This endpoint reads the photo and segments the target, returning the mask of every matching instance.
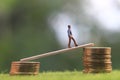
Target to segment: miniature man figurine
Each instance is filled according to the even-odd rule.
[[[71,38],[73,41],[75,46],[78,46],[75,40],[72,35],[71,27],[72,26],[68,25],[68,30],[67,31],[69,40],[68,44],[68,48],[71,48],[70,43],[71,45]]]

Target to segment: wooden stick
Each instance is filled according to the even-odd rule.
[[[35,59],[46,57],[51,55],[55,55],[61,53],[68,51],[74,50],[79,48],[88,47],[94,46],[94,43],[89,43],[87,44],[81,45],[76,47],[68,48],[59,50],[46,53],[34,56],[26,58],[21,59],[19,60],[23,62],[24,61],[36,60]]]

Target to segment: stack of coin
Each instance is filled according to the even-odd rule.
[[[85,49],[84,47],[83,61],[84,70],[82,71],[85,73],[94,73],[107,72],[111,72],[112,70],[111,54],[111,48],[109,47],[86,47]]]
[[[12,62],[11,66],[10,75],[37,75],[39,72],[40,62],[23,62],[16,61]]]

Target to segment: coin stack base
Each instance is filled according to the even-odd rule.
[[[112,71],[112,67],[111,56],[111,48],[109,47],[87,47],[82,50],[84,50],[83,59],[83,64],[84,68],[83,73],[99,73],[103,72],[108,73]]]
[[[12,62],[11,66],[10,75],[37,75],[39,72],[40,62],[24,62],[14,61],[16,62]]]

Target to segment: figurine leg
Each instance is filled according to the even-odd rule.
[[[69,36],[68,48],[71,48],[70,43],[71,45],[71,38]]]
[[[72,38],[72,39],[74,43],[75,46],[79,46],[78,45],[73,37]]]

